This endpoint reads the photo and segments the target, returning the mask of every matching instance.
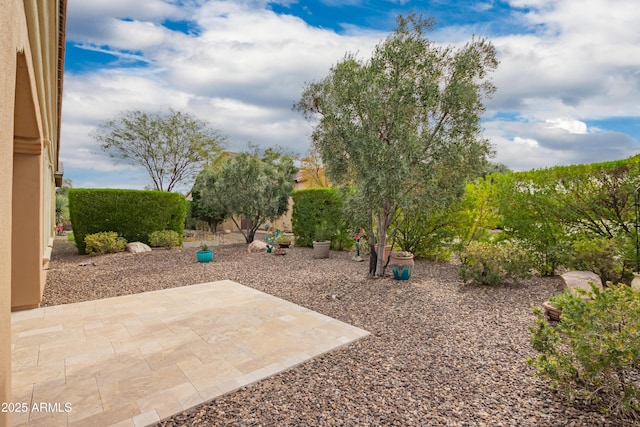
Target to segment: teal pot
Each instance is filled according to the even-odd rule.
[[[412,274],[413,269],[414,265],[413,255],[410,257],[396,257],[391,255],[389,263],[395,280],[409,280]]]
[[[213,257],[213,251],[211,250],[201,251],[203,250],[198,250],[196,253],[198,262],[207,263],[212,261]]]

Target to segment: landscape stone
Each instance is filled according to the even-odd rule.
[[[581,289],[591,293],[591,287],[590,282],[593,282],[599,289],[603,289],[602,281],[596,273],[589,271],[570,271],[561,275],[561,278],[564,288],[570,290]]]
[[[249,244],[247,250],[249,253],[256,252],[262,252],[267,250],[267,243],[263,241],[257,240],[255,240]]]
[[[128,252],[135,253],[150,252],[152,249],[147,245],[141,242],[131,242],[126,245],[126,249]]]

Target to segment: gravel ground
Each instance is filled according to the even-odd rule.
[[[248,254],[244,243],[215,247],[214,262],[200,265],[195,259],[196,248],[161,250],[140,254],[119,253],[96,257],[78,256],[72,242],[56,239],[42,305],[54,305],[187,285],[223,279],[233,280],[367,330],[372,335],[347,347],[322,356],[285,372],[162,421],[159,426],[333,426],[622,426],[621,420],[605,418],[594,406],[574,406],[548,387],[548,383],[536,377],[525,359],[535,354],[530,345],[528,327],[534,322],[530,304],[538,305],[561,288],[559,278],[533,278],[517,286],[482,287],[465,285],[458,279],[456,265],[417,260],[412,279],[405,283],[388,278],[367,279],[368,262],[355,263],[347,252],[332,252],[329,259],[315,260],[309,248],[291,248],[284,257],[261,253]],[[86,261],[95,265],[81,266]]]

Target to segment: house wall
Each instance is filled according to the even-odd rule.
[[[55,213],[55,185],[54,174],[58,167],[59,92],[61,85],[58,74],[58,55],[65,28],[60,29],[61,4],[61,0],[0,0],[0,36],[3,41],[0,45],[0,402],[11,402],[11,310],[40,306],[44,282],[44,267],[48,261],[54,230],[53,224]],[[0,427],[11,426],[11,413],[0,411]]]

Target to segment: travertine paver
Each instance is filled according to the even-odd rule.
[[[158,291],[12,313],[12,366],[13,400],[29,411],[13,413],[13,425],[45,426],[144,426],[277,373],[331,350],[345,345],[369,334],[363,330],[231,281],[220,281]]]

